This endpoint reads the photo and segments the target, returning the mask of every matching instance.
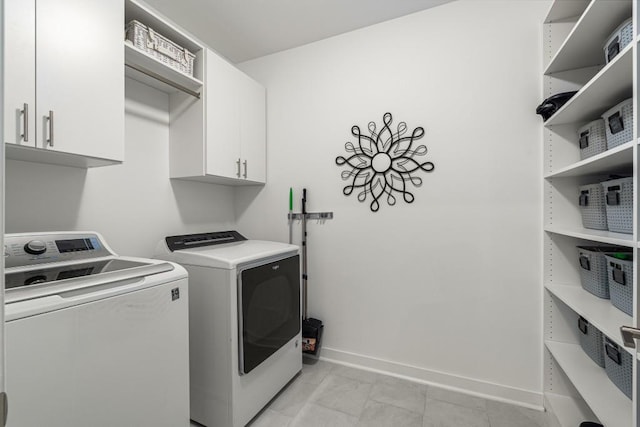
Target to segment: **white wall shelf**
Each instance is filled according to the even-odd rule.
[[[631,170],[633,166],[633,161],[632,156],[634,143],[631,141],[622,145],[606,151],[595,156],[588,158],[545,175],[545,178],[554,178],[593,175],[606,173],[612,170],[622,170],[627,169]]]
[[[203,82],[193,77],[183,73],[164,64],[156,58],[137,48],[127,41],[124,42],[125,58],[125,65],[131,65],[140,67],[162,77],[167,80],[192,92],[199,93],[202,87]],[[173,93],[180,89],[136,70],[130,67],[125,67],[125,74],[134,79],[168,93]]]
[[[52,164],[80,168],[91,168],[120,164],[123,162],[114,160],[74,154],[36,148],[22,145],[6,144],[5,149],[6,157],[15,160],[37,163]]]
[[[582,397],[601,422],[607,426],[631,426],[632,416],[632,403],[609,379],[604,370],[593,362],[583,351],[579,345],[560,342],[546,341],[545,344],[558,364],[579,391]]]
[[[606,111],[621,101],[632,96],[633,50],[632,42],[615,58],[604,68],[599,72],[559,110],[544,123],[548,127],[556,125],[578,122],[587,122],[598,118]]]
[[[562,71],[587,67],[604,63],[605,59],[603,50],[604,42],[613,31],[626,19],[632,16],[632,9],[631,2],[605,1],[594,0],[588,6],[581,17],[548,66],[544,73],[547,75]],[[552,9],[561,7],[554,5]],[[555,3],[568,3],[556,1]]]
[[[634,247],[636,244],[631,234],[616,233],[600,230],[593,230],[575,226],[575,228],[571,228],[556,226],[545,226],[544,230],[548,232],[576,238],[602,243],[628,247]]]
[[[571,18],[579,17],[584,11],[589,4],[591,0],[577,0],[573,1],[562,1],[553,3],[543,23],[549,23],[565,21]]]
[[[165,64],[151,55],[133,46],[132,42],[124,41],[125,59],[125,75],[160,90],[170,94],[180,90],[199,99],[202,87],[203,65],[202,67],[204,45],[189,35],[165,17],[160,15],[142,2],[134,0],[125,0],[125,26],[133,20],[138,21],[180,46],[195,54],[192,77]]]
[[[132,20],[136,20],[150,27],[155,31],[188,50],[193,53],[203,49],[204,45],[193,37],[189,35],[178,26],[166,17],[161,15],[142,2],[134,0],[125,0],[125,25]]]
[[[545,284],[546,289],[559,299],[575,312],[583,317],[588,318],[589,322],[615,342],[630,353],[636,352],[624,347],[619,330],[620,326],[625,325],[630,325],[633,321],[632,317],[627,315],[613,306],[609,300],[599,298],[587,292],[579,286],[573,285]]]

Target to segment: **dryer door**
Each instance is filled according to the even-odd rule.
[[[239,370],[241,375],[248,373],[264,361],[298,334],[301,328],[300,285],[300,277],[299,254],[285,259],[239,271],[238,286],[239,358]]]

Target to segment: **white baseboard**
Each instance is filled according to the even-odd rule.
[[[413,381],[436,386],[487,399],[504,402],[537,410],[543,411],[543,393],[511,387],[430,370],[424,368],[413,366],[330,348],[322,347],[319,359],[370,371],[402,378]]]

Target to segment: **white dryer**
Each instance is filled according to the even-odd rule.
[[[240,427],[245,425],[302,369],[300,273],[299,247],[293,245],[268,241],[248,240],[235,231],[226,231],[166,237],[158,246],[156,258],[177,262],[189,272],[190,378],[191,419],[208,427]]]

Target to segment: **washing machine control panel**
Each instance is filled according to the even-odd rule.
[[[4,255],[6,268],[36,265],[51,262],[84,260],[112,255],[103,244],[97,234],[88,233],[82,234],[70,234],[53,233],[40,235],[26,234],[28,235],[10,234],[5,235]]]

